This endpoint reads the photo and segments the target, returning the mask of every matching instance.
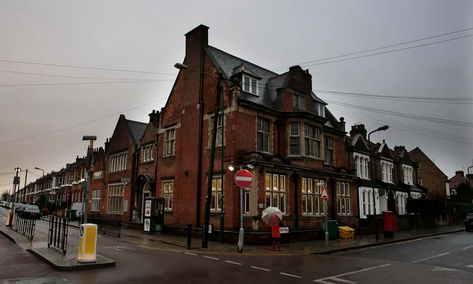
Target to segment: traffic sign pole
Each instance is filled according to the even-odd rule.
[[[251,172],[245,169],[241,169],[235,173],[234,180],[236,184],[240,189],[240,228],[238,238],[237,248],[239,253],[242,253],[243,249],[244,241],[244,230],[243,223],[244,201],[244,188],[248,188],[251,186],[253,177]]]

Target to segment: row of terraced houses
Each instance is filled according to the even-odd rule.
[[[343,117],[338,119],[329,111],[326,103],[313,92],[311,73],[295,65],[284,73],[278,74],[216,48],[208,44],[208,27],[201,25],[186,34],[186,52],[184,61],[165,105],[161,110],[149,113],[149,123],[132,121],[121,115],[111,136],[104,145],[93,150],[90,186],[87,198],[87,213],[118,216],[127,224],[143,224],[144,200],[147,196],[164,198],[164,224],[166,228],[178,228],[190,224],[198,228],[203,224],[210,161],[214,118],[217,126],[213,175],[211,184],[210,223],[218,229],[220,214],[223,210],[225,231],[229,234],[237,232],[240,224],[240,193],[228,166],[243,167],[251,163],[253,178],[252,186],[243,191],[243,215],[245,231],[249,233],[270,230],[260,219],[262,210],[269,206],[278,207],[284,214],[284,221],[291,233],[304,232],[317,235],[325,218],[338,220],[339,224],[361,228],[375,212],[392,211],[402,218],[407,212],[406,205],[409,199],[444,198],[447,178],[418,147],[410,152],[403,146],[390,146],[382,139],[383,131],[373,135],[379,142],[369,142],[364,124],[357,124],[347,130]],[[76,161],[31,183],[20,191],[20,198],[27,202],[46,201],[58,215],[66,214],[66,210],[79,209],[82,201],[83,181],[87,168],[85,158],[76,157]],[[328,208],[324,209],[321,195],[324,188],[328,193]],[[221,93],[223,108],[215,101]],[[422,169],[433,168],[423,175]]]

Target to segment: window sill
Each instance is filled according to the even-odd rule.
[[[153,160],[149,160],[151,161],[143,161],[145,162],[141,161],[140,164],[144,165],[145,164],[150,164],[156,162]]]

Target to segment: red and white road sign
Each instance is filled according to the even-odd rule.
[[[241,188],[247,188],[251,186],[253,177],[251,172],[245,169],[240,169],[242,170],[239,170],[235,173],[234,180],[237,186]]]
[[[324,199],[328,199],[328,195],[325,186],[322,190],[321,197]]]

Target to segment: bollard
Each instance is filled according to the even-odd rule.
[[[192,226],[193,225],[189,224],[187,226],[187,249],[191,249],[191,242],[192,230]]]
[[[77,260],[79,262],[96,262],[96,255],[97,233],[97,224],[82,224],[80,227],[80,235],[78,251]]]

